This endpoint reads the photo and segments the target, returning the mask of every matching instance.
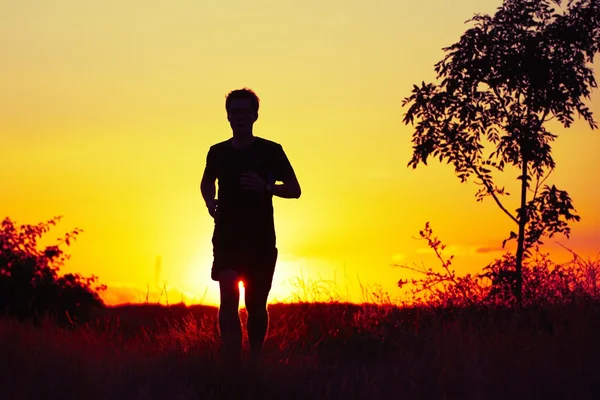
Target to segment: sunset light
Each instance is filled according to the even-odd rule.
[[[212,222],[198,188],[209,146],[232,136],[224,108],[225,94],[236,88],[251,87],[261,99],[260,115],[254,127],[256,135],[281,143],[295,169],[304,193],[299,200],[274,199],[276,232],[280,256],[270,300],[292,298],[299,293],[291,283],[302,273],[305,281],[337,281],[338,295],[361,301],[361,284],[380,285],[394,298],[400,295],[396,282],[411,275],[391,266],[398,263],[436,266],[436,257],[416,238],[427,221],[456,257],[453,264],[459,273],[477,271],[503,254],[502,241],[509,236],[513,224],[490,199],[476,203],[474,183],[461,184],[450,165],[432,162],[426,167],[406,168],[412,152],[411,136],[414,128],[403,124],[402,99],[409,95],[414,84],[434,78],[433,64],[442,58],[442,48],[457,41],[466,28],[464,21],[477,12],[493,12],[501,1],[349,2],[262,2],[258,4],[239,1],[217,7],[211,2],[184,2],[169,7],[161,0],[139,2],[4,2],[0,5],[2,46],[0,109],[3,135],[0,177],[5,195],[0,197],[0,209],[18,223],[36,223],[60,215],[64,216],[53,235],[78,227],[84,230],[67,250],[72,256],[62,271],[97,275],[109,288],[101,295],[111,304],[142,299],[158,300],[166,284],[170,298],[217,305],[218,283],[210,280]],[[548,180],[569,192],[582,219],[572,225],[571,240],[559,235],[545,244],[563,262],[572,257],[557,241],[591,257],[599,252],[600,190],[590,179],[599,168],[600,135],[579,119],[567,130],[554,121],[547,126],[559,136],[552,149],[557,168]],[[518,207],[518,171],[497,177],[511,193],[507,203],[512,212]],[[598,92],[594,91],[588,107],[600,116]],[[163,260],[157,277],[156,258]]]
[[[475,400],[598,399],[600,347],[600,93],[597,88],[600,50],[600,0],[373,0],[228,0],[12,0],[0,4],[0,399],[285,399],[289,400],[454,399]]]

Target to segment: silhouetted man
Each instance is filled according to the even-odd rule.
[[[220,292],[219,325],[225,354],[230,363],[238,365],[241,359],[241,346],[242,336],[239,315],[239,280],[243,281],[245,290],[245,302],[248,315],[247,323],[251,362],[258,363],[268,326],[267,300],[271,287],[278,253],[274,224],[272,197],[300,198],[301,190],[293,169],[281,145],[253,135],[253,124],[258,119],[259,99],[252,90],[245,88],[229,92],[225,104],[228,119],[233,133],[231,138],[210,147],[201,184],[201,191],[209,212],[215,222],[213,237],[213,260],[211,279],[219,282]],[[215,184],[218,180],[218,201],[215,197]]]

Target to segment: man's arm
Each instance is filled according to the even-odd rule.
[[[216,196],[216,182],[217,176],[212,159],[210,149],[207,156],[207,160],[200,186],[201,192],[206,205],[208,209],[209,213],[213,218],[215,217],[217,202],[215,198]]]
[[[281,145],[277,145],[275,160],[275,177],[277,181],[281,181],[283,183],[278,185],[276,183],[271,189],[272,196],[277,196],[283,198],[299,198],[301,195],[301,188],[293,168],[286,154]]]
[[[204,200],[207,204],[211,201],[215,201],[216,191],[216,178],[211,177],[207,172],[205,168],[200,187],[202,195]]]
[[[301,195],[301,188],[297,179],[294,174],[290,179],[285,181],[281,184],[275,184],[272,188],[271,192],[273,196],[284,198],[293,199],[291,198],[298,199]]]
[[[284,198],[299,198],[301,194],[301,190],[298,181],[294,175],[292,175],[288,178],[284,179],[282,184],[273,184],[269,185],[262,177],[255,172],[249,171],[250,172],[243,173],[240,180],[240,183],[243,189],[252,191],[263,194],[268,194]]]
[[[293,169],[285,153],[280,145],[277,146],[274,162],[274,173],[275,181],[279,181],[283,184],[270,183],[266,182],[262,177],[255,172],[249,171],[242,174],[240,181],[242,188],[246,190],[250,190],[258,193],[271,195],[289,199],[294,198],[299,198],[301,195],[301,189]]]

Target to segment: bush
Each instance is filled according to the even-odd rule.
[[[45,317],[55,317],[58,324],[72,324],[86,322],[94,308],[101,308],[105,306],[98,293],[106,289],[106,285],[97,285],[97,276],[83,277],[78,274],[67,274],[60,276],[59,271],[69,257],[60,247],[70,244],[82,230],[76,229],[59,239],[57,244],[40,249],[37,241],[59,222],[61,217],[56,217],[48,221],[34,225],[17,225],[7,217],[2,222],[0,228],[0,313],[22,320],[31,319],[36,322]]]
[[[430,307],[444,308],[453,307],[478,307],[509,308],[515,304],[516,261],[514,254],[508,253],[483,268],[482,273],[457,276],[452,267],[453,256],[445,257],[442,252],[446,247],[433,233],[428,222],[425,229],[419,232],[421,237],[435,253],[442,267],[438,272],[432,268],[423,268],[400,265],[395,266],[408,270],[420,273],[422,278],[409,280],[405,279],[398,282],[399,287],[411,285],[410,291],[414,303]],[[537,246],[534,252],[523,261],[523,306],[542,307],[560,304],[581,304],[600,301],[600,263],[596,260],[585,260],[569,249],[574,258],[569,263],[557,264],[551,260],[548,253],[542,253]]]

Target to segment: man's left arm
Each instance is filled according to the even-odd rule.
[[[295,175],[292,177],[287,179],[280,184],[274,184],[271,189],[271,194],[278,197],[285,198],[299,198],[301,194],[301,189],[299,183]]]
[[[283,182],[280,184],[274,183],[270,189],[271,195],[283,198],[299,198],[301,195],[301,188],[293,168],[282,146],[278,144],[275,160],[275,180]]]

